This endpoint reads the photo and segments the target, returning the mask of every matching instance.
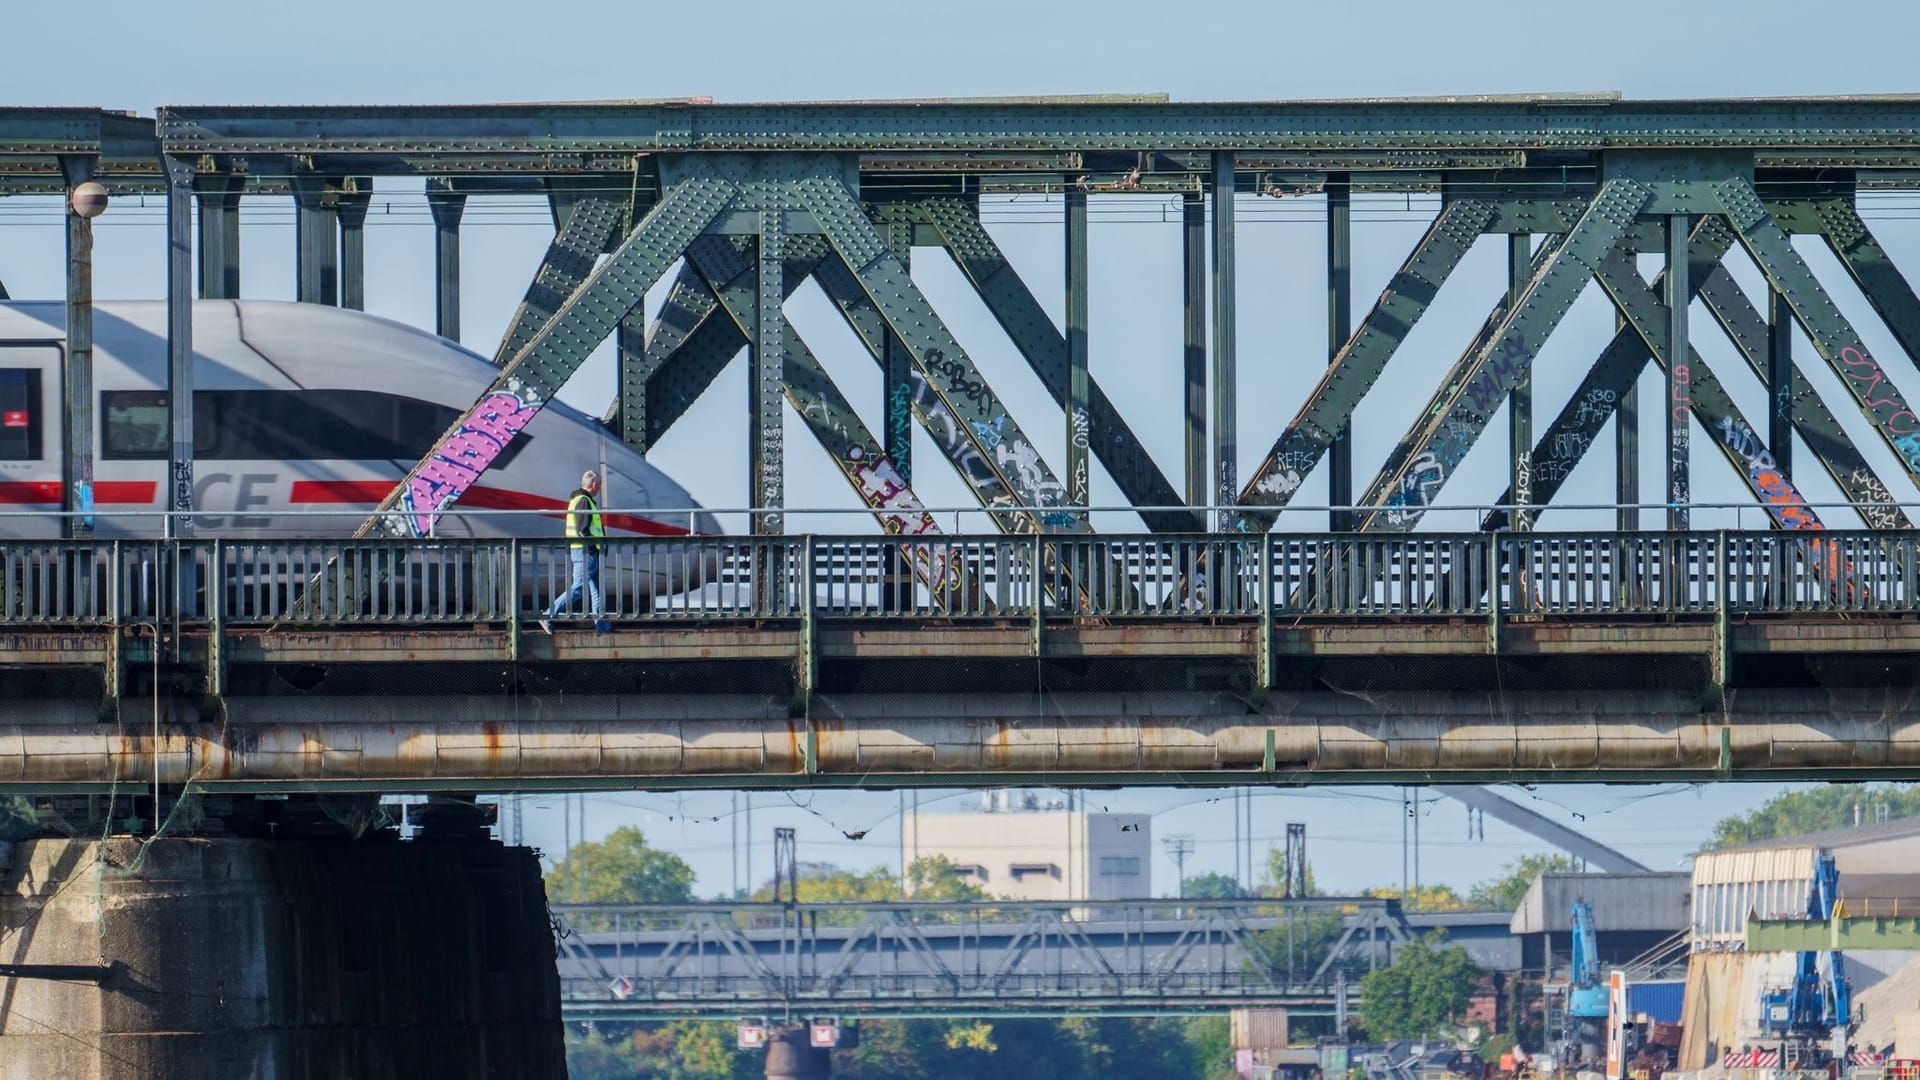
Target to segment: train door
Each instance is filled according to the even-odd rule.
[[[63,451],[61,388],[62,349],[54,342],[0,343],[0,537],[29,538],[57,538],[62,532],[57,514],[62,504],[61,456]]]

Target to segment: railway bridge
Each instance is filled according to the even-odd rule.
[[[487,848],[458,809],[472,792],[570,788],[1912,777],[1920,744],[1913,705],[1920,416],[1896,387],[1919,378],[1920,301],[1878,232],[1920,185],[1920,97],[1633,101],[1612,94],[1193,104],[1152,96],[783,104],[683,100],[431,107],[0,108],[0,195],[64,199],[66,295],[57,373],[14,377],[0,340],[0,465],[47,470],[20,489],[62,536],[0,543],[0,790],[62,800],[91,830],[145,833],[200,796],[249,821],[282,796],[357,835],[379,791],[438,792],[430,843],[404,849],[300,840],[291,814],[273,840],[32,840],[0,901],[7,963],[84,978],[9,984],[0,1030],[9,1059],[43,1075],[243,1072],[261,1060],[384,1062],[393,1075],[486,1074],[522,1050],[531,1076],[557,1055],[558,989],[531,1040],[503,1047],[499,981],[544,947],[530,860]],[[462,336],[461,235],[483,206],[533,207],[555,230],[499,340],[479,343],[489,383],[349,530],[309,537],[222,534],[196,496],[193,299],[238,296],[245,211],[293,206],[298,301],[361,308],[376,189],[433,225],[436,331]],[[659,458],[676,428],[745,446],[734,535],[618,538],[605,551],[611,631],[528,632],[567,560],[561,541],[450,538],[465,495],[605,341],[617,368],[603,436]],[[93,222],[150,196],[165,207],[165,471],[146,537],[102,527],[101,405],[93,388]],[[810,530],[788,492],[805,460],[843,484],[860,520]],[[1138,270],[1168,311],[1158,335],[1109,335],[1114,283]],[[1014,211],[1057,228],[1060,273],[1041,278],[993,227]],[[1140,218],[1164,223],[1158,255],[1094,264],[1095,233]],[[1389,205],[1420,233],[1369,281],[1367,223]],[[1286,274],[1249,257],[1267,220],[1316,226]],[[1326,306],[1307,331],[1262,316],[1303,281]],[[103,1049],[37,1028],[20,1018],[98,1016]],[[964,529],[925,496],[943,461],[969,504]],[[386,899],[376,918],[339,919],[345,876]],[[257,945],[178,954],[171,940],[217,941],[236,924],[260,928]],[[700,410],[734,365],[745,369],[744,409]],[[338,988],[325,1007],[284,995],[291,970]],[[680,593],[650,587],[666,563],[702,582]],[[1485,317],[1451,326],[1444,312],[1479,290]],[[789,453],[789,423],[821,453]]]

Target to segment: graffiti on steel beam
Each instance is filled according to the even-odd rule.
[[[858,444],[847,447],[846,456],[848,468],[866,504],[878,513],[883,529],[890,535],[920,535],[938,531],[934,519],[917,500],[893,461],[882,453],[872,452]]]
[[[1826,528],[1780,469],[1756,433],[1744,421],[1723,415],[1718,424],[1722,445],[1742,462],[1751,485],[1781,528],[1791,531],[1822,531]],[[1810,540],[1806,555],[1808,562],[1818,570],[1836,595],[1850,597],[1858,590],[1852,565],[1844,556],[1837,541]]]
[[[1693,404],[1691,393],[1691,369],[1686,363],[1675,363],[1672,368],[1671,415],[1669,474],[1671,478],[1670,505],[1683,508],[1690,500],[1689,455],[1689,424]]]
[[[1847,346],[1838,350],[1843,373],[1873,420],[1891,435],[1894,448],[1912,467],[1920,467],[1920,419],[1904,401],[1885,374],[1863,348]]]
[[[1519,509],[1518,514],[1525,515],[1531,513],[1533,498],[1533,464],[1531,450],[1522,450],[1515,459],[1513,501]]]
[[[1612,416],[1617,407],[1617,394],[1610,388],[1596,387],[1589,390],[1577,403],[1573,423],[1582,427],[1592,426],[1596,428]],[[1584,453],[1585,448],[1583,444],[1576,454]]]
[[[1424,451],[1413,458],[1399,482],[1399,487],[1388,504],[1387,519],[1389,523],[1397,525],[1417,522],[1429,504],[1431,497],[1444,483],[1447,469],[1433,451]]]
[[[1902,527],[1904,522],[1891,492],[1870,468],[1863,465],[1854,468],[1848,477],[1850,492],[1856,503],[1856,509],[1871,529],[1893,529]]]
[[[410,477],[399,502],[405,526],[417,538],[431,535],[443,509],[468,489],[539,412],[543,402],[534,389],[515,377],[502,389],[492,392]]]

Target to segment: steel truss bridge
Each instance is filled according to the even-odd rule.
[[[1411,937],[1395,902],[1369,898],[1315,898],[1295,900],[1108,900],[1077,904],[1022,901],[781,903],[654,905],[554,904],[564,1014],[571,1020],[653,1020],[679,1018],[1149,1015],[1244,1006],[1280,1006],[1301,1014],[1341,1014],[1357,1003],[1359,975],[1390,960],[1393,947]],[[1315,916],[1343,918],[1343,932],[1321,956],[1308,961],[1307,922]]]
[[[166,199],[171,492],[177,536],[139,556],[85,536],[79,514],[92,473],[90,222],[68,215],[66,543],[8,549],[21,571],[9,615],[0,785],[103,790],[127,775],[256,788],[1022,782],[1585,779],[1910,775],[1920,748],[1912,703],[1913,520],[1900,495],[1920,479],[1920,419],[1896,388],[1920,345],[1920,301],[1858,210],[1860,192],[1920,188],[1920,97],[1647,102],[1549,95],[1435,100],[1202,104],[1133,97],[757,106],[684,101],[428,108],[164,107],[151,119],[85,109],[0,109],[0,192],[67,192],[88,179]],[[460,218],[473,199],[543,194],[556,232],[493,356],[498,376],[345,544],[251,545],[194,533],[191,299],[237,293],[241,200],[291,197],[297,209],[298,299],[360,307],[372,177],[421,176],[436,229],[439,330],[458,334]],[[618,394],[604,422],[634,448],[651,448],[744,349],[753,537],[625,544],[611,561],[699,560],[726,583],[683,602],[624,607],[616,634],[529,640],[521,632],[552,548],[433,540],[437,523],[602,341],[618,342]],[[1180,468],[1166,472],[1093,376],[1089,342],[1089,203],[1178,200],[1183,321]],[[1315,384],[1263,456],[1240,458],[1235,213],[1260,199],[1317,199],[1326,219],[1327,343],[1299,367]],[[1490,237],[1504,248],[1509,282],[1387,459],[1355,481],[1351,421],[1471,248]],[[913,258],[949,258],[1059,409],[1050,437],[1024,430],[909,272]],[[789,535],[782,420],[789,406],[875,520],[877,538]],[[980,220],[981,200],[1027,192],[1056,196],[1064,219],[1065,319],[1057,325]],[[1351,297],[1353,196],[1384,191],[1438,196],[1438,211],[1379,297],[1356,313]],[[1535,425],[1533,362],[1578,295],[1597,283],[1619,325],[1551,420]],[[782,304],[805,281],[817,284],[877,366],[875,387],[841,386],[790,324]],[[1426,532],[1444,487],[1476,444],[1503,437],[1510,484],[1472,535]],[[1693,531],[1694,421],[1773,527],[1768,532]],[[1572,536],[1533,530],[1579,461],[1611,456],[1615,529]],[[953,535],[914,491],[916,424],[975,496],[990,535]],[[1796,246],[1795,235],[1822,241],[1907,361],[1881,363]],[[1096,459],[1135,512],[1143,533],[1096,534],[1088,503]],[[1278,516],[1316,471],[1328,477],[1327,532],[1272,534]],[[1661,491],[1641,498],[1640,418],[1661,416]],[[1707,329],[1726,335],[1741,368],[1713,372],[1692,345]],[[1801,491],[1810,467],[1847,502],[1831,522]],[[1765,389],[1765,417],[1743,415],[1725,378]],[[1650,367],[1665,379],[1660,402],[1640,402],[1635,386]],[[870,428],[852,402],[877,388],[884,421]],[[1767,295],[1746,295],[1727,263],[1755,268]],[[644,311],[646,291],[671,276],[663,310]]]

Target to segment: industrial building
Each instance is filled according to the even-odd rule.
[[[1602,873],[1545,873],[1536,878],[1511,916],[1510,927],[1520,946],[1522,968],[1554,974],[1563,970],[1571,951],[1571,912],[1574,901],[1584,899],[1592,906],[1598,955],[1602,965],[1625,966],[1683,932],[1690,924],[1690,876],[1685,872],[1650,872]]]
[[[1750,953],[1744,948],[1747,918],[1803,918],[1816,862],[1822,850],[1831,853],[1839,871],[1840,898],[1852,906],[1871,898],[1920,897],[1920,819],[1907,819],[1753,842],[1697,854],[1692,875],[1693,909],[1680,1069],[1697,1069],[1720,1060],[1724,1052],[1759,1042],[1762,993],[1790,983],[1796,958],[1794,952]],[[1848,976],[1856,995],[1876,985],[1913,958],[1912,952],[1850,950],[1845,953]]]
[[[976,812],[908,815],[902,827],[902,862],[909,865],[919,859],[943,855],[968,879],[992,897],[1025,900],[1091,900],[1151,897],[1151,815],[1087,812],[1060,802],[1040,802],[1037,797],[1002,791],[990,793],[983,809]]]

